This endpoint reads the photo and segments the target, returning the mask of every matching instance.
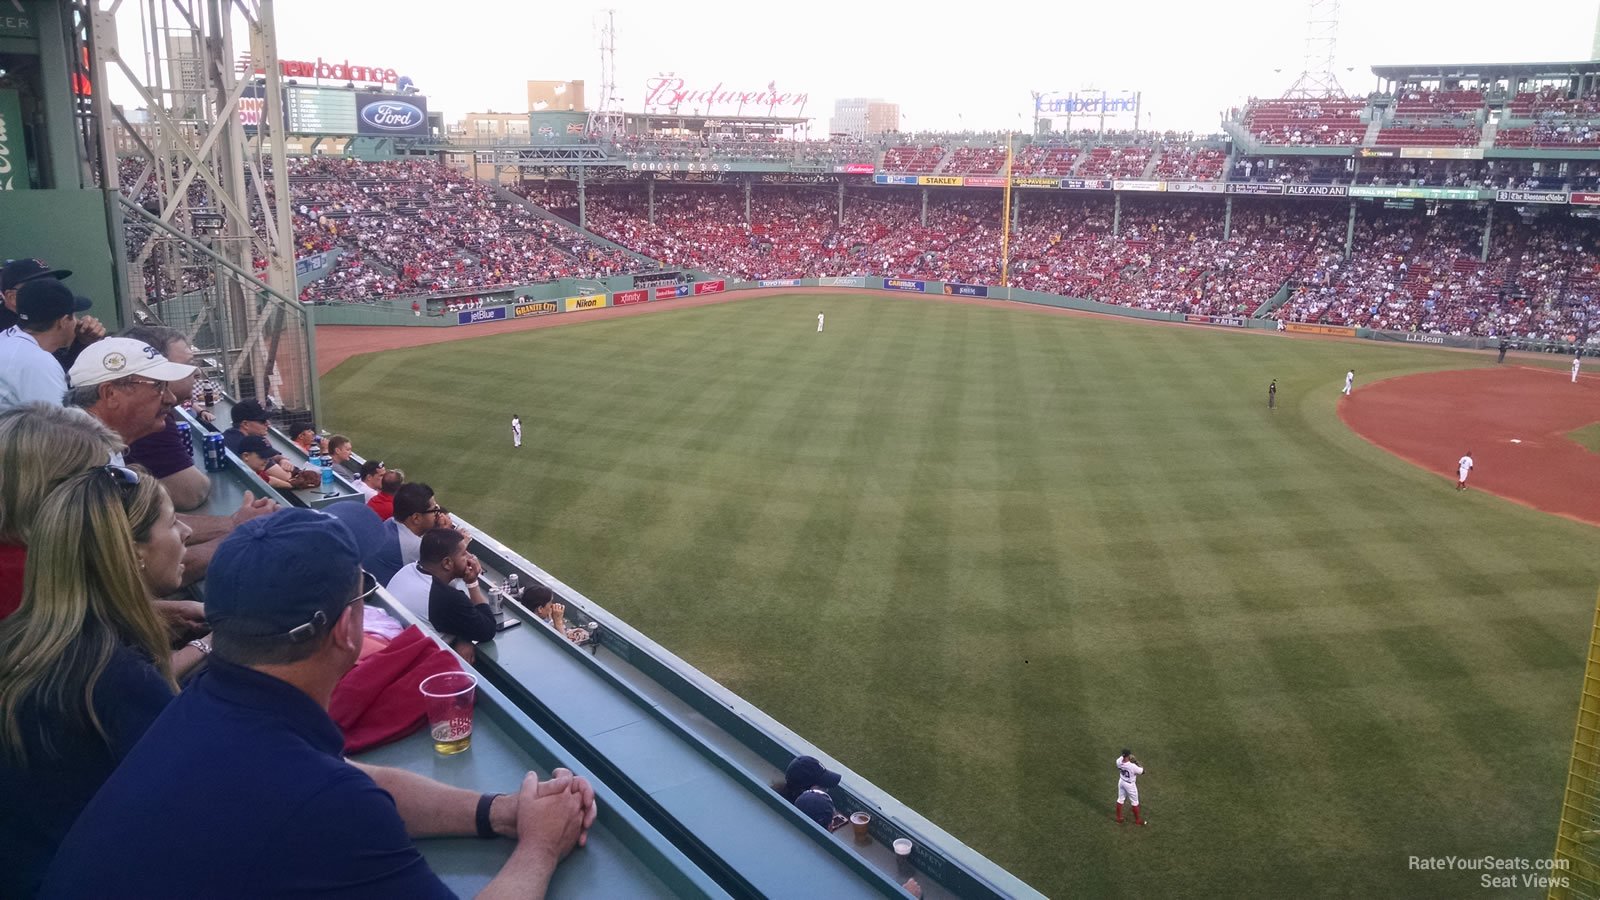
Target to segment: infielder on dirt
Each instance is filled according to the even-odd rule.
[[[1458,462],[1458,484],[1456,489],[1464,492],[1469,474],[1474,465],[1470,449]]]
[[[1576,383],[1580,372],[1581,364],[1581,355],[1575,355],[1571,365],[1571,382]]]
[[[1124,748],[1115,762],[1115,766],[1119,774],[1115,819],[1120,825],[1123,821],[1123,805],[1125,801],[1131,802],[1133,816],[1136,824],[1140,826],[1148,825],[1146,821],[1142,819],[1136,779],[1145,771],[1129,749]]]

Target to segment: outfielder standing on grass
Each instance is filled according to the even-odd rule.
[[[1269,385],[1268,392],[1268,409],[1274,409],[1277,390],[1276,381],[1274,378]]]
[[[522,425],[520,419],[520,415],[514,415],[512,422],[512,432],[514,447],[520,448],[522,441]]]
[[[1145,770],[1138,762],[1129,749],[1124,748],[1114,764],[1119,774],[1118,783],[1118,794],[1114,817],[1119,825],[1123,822],[1123,801],[1131,801],[1132,811],[1135,823],[1141,827],[1148,824],[1142,817],[1136,780]]]
[[[1465,490],[1467,479],[1470,472],[1474,465],[1470,449],[1458,462],[1458,484],[1456,489],[1459,491]]]
[[[1355,376],[1353,369],[1347,370],[1347,372],[1342,393],[1347,396],[1352,393],[1354,376]]]

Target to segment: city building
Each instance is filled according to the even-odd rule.
[[[879,98],[846,98],[836,100],[829,127],[830,134],[860,139],[870,134],[880,134],[898,132],[900,115],[898,104],[887,102]]]

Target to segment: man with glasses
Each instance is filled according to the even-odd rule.
[[[360,656],[365,599],[377,586],[359,565],[382,537],[374,517],[340,516],[297,508],[246,524],[217,551],[208,584],[206,613],[214,629],[209,669],[176,698],[133,748],[76,821],[56,857],[40,897],[299,896],[440,898],[453,896],[428,866],[408,834],[515,839],[516,847],[486,890],[487,895],[543,896],[558,862],[585,840],[597,813],[592,789],[584,779],[557,768],[548,781],[528,772],[516,794],[495,794],[450,787],[409,771],[352,763],[343,757],[344,738],[327,711],[334,689]],[[192,865],[171,861],[172,848],[180,848]]]
[[[55,279],[42,279],[25,283],[17,293],[17,324],[0,332],[0,411],[32,401],[61,406],[67,389],[67,378],[53,353],[71,344],[75,336],[77,315],[90,307],[88,302],[75,297],[65,285]]]
[[[432,528],[452,527],[452,522],[447,511],[437,503],[430,485],[412,482],[401,485],[394,493],[393,516],[384,525],[388,538],[379,554],[372,561],[371,570],[381,583],[387,584],[400,569],[419,560],[423,534]]]
[[[192,376],[196,367],[171,362],[153,347],[130,338],[107,338],[90,346],[79,357],[68,374],[67,405],[79,407],[112,429],[126,445],[166,428],[166,411],[177,402],[168,383]],[[270,498],[256,499],[247,491],[240,507],[232,516],[184,515],[179,517],[191,530],[185,559],[184,579],[186,585],[203,578],[215,545],[237,525],[278,508]],[[109,462],[124,464],[120,453]]]

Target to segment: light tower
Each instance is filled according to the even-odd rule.
[[[618,136],[622,130],[622,114],[621,103],[617,97],[616,68],[616,30],[614,9],[600,10],[598,21],[601,80],[600,98],[597,109],[590,112],[588,132],[610,138]]]
[[[1334,74],[1336,58],[1337,36],[1340,14],[1340,0],[1307,0],[1306,32],[1302,72],[1292,86],[1285,92],[1284,97],[1314,99],[1348,96]]]

